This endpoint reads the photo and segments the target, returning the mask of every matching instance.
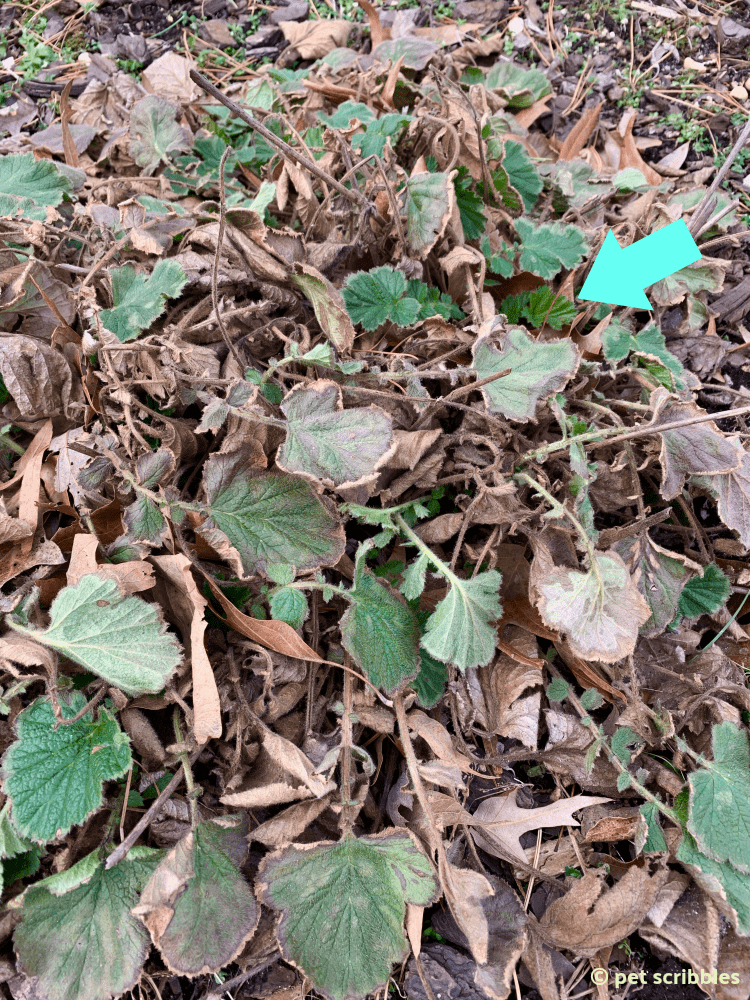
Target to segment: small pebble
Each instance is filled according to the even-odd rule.
[[[741,85],[736,85],[730,92],[730,96],[738,100],[743,101],[747,100],[748,96],[748,91],[745,87]]]

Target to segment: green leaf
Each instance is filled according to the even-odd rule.
[[[525,210],[529,212],[533,209],[543,188],[543,182],[524,147],[518,142],[506,139],[503,143],[504,147],[504,153],[502,164],[512,186],[521,196]]]
[[[487,261],[487,267],[490,272],[505,278],[511,277],[514,269],[512,261],[505,255],[512,251],[503,240],[502,245],[503,253],[494,254],[488,237],[484,236],[481,240],[480,245],[481,250]]]
[[[616,729],[611,741],[611,750],[620,762],[626,765],[631,764],[632,756],[629,747],[635,747],[643,743],[643,739],[633,730],[626,726],[621,726]]]
[[[547,697],[550,702],[561,702],[570,694],[570,685],[564,679],[555,677],[547,687],[546,692]]]
[[[320,111],[316,112],[318,119],[327,127],[333,129],[349,129],[355,123],[366,125],[377,120],[375,112],[366,104],[347,100],[342,103],[331,116]]]
[[[367,546],[363,545],[358,549],[355,565],[354,586],[344,595],[351,604],[340,621],[342,643],[371,683],[389,695],[402,687],[405,682],[415,677],[419,666],[418,646],[419,636],[416,616],[396,591],[365,568]]]
[[[441,700],[444,694],[447,681],[447,670],[446,665],[429,655],[425,650],[420,649],[420,667],[416,678],[410,683],[417,693],[418,702],[423,708],[430,709],[436,706]],[[418,621],[421,627],[429,617],[429,612],[418,613]]]
[[[604,703],[604,699],[597,689],[592,687],[585,690],[580,698],[581,706],[587,711],[592,711],[598,709]]]
[[[713,761],[704,760],[702,768],[689,775],[690,795],[687,827],[702,852],[719,863],[728,862],[743,873],[750,873],[750,748],[746,733],[728,721],[713,726],[712,733]]]
[[[318,991],[331,1000],[360,1000],[384,986],[394,964],[406,959],[408,947],[403,925],[407,902],[421,907],[432,903],[440,891],[431,865],[407,831],[357,838],[347,834],[339,843],[321,843],[286,847],[261,861],[257,884],[262,902],[283,914],[277,931],[284,958],[300,968]]]
[[[270,596],[269,603],[271,616],[274,620],[287,622],[292,628],[300,629],[308,617],[309,612],[307,599],[304,593],[300,590],[292,588],[282,588]]]
[[[32,885],[23,895],[21,913],[24,919],[14,930],[15,947],[24,970],[30,977],[38,977],[37,988],[41,995],[59,1000],[109,1000],[132,988],[138,980],[150,946],[146,931],[130,912],[163,853],[143,847],[136,847],[117,865],[107,872],[98,858],[98,851],[84,859],[89,875],[67,891],[53,891],[55,876]]]
[[[502,203],[512,212],[521,212],[523,209],[523,201],[520,193],[511,182],[510,177],[501,161],[492,171],[490,175],[494,186],[499,196]]]
[[[290,472],[298,472],[315,478],[330,486],[353,485],[359,481],[372,478],[391,450],[393,430],[390,416],[378,406],[358,407],[343,410],[341,389],[332,381],[318,380],[291,390],[280,407],[287,420],[287,437],[278,452],[276,462],[279,467]]]
[[[111,271],[114,308],[101,311],[100,317],[104,326],[116,335],[122,343],[135,339],[143,330],[148,329],[165,310],[167,299],[177,297],[187,282],[187,276],[177,260],[158,260],[150,276],[138,273],[129,264]]]
[[[467,240],[479,239],[485,229],[487,221],[484,211],[484,203],[482,198],[477,194],[473,188],[474,181],[466,167],[461,166],[453,182],[457,207],[458,207],[464,234]]]
[[[645,359],[657,359],[674,377],[675,387],[682,390],[685,386],[684,379],[684,369],[679,359],[666,348],[666,341],[664,336],[656,325],[651,324],[635,336],[631,335],[630,330],[614,319],[602,334],[602,349],[606,359],[613,362],[623,360],[631,352]]]
[[[550,343],[541,343],[532,339],[526,331],[519,327],[510,327],[500,339],[498,348],[491,344],[490,334],[475,341],[473,366],[480,380],[510,367],[511,373],[481,388],[490,411],[517,420],[534,420],[537,404],[563,388],[576,371],[580,360],[577,349],[568,339]]]
[[[77,585],[62,588],[50,607],[50,626],[44,631],[23,627],[8,616],[5,621],[14,629],[53,649],[131,695],[160,691],[181,661],[180,647],[174,635],[166,631],[158,606],[133,596],[123,598],[115,581],[93,574],[82,577]]]
[[[549,627],[566,634],[571,648],[579,657],[612,663],[632,653],[638,637],[638,629],[650,616],[651,610],[639,592],[620,556],[613,552],[598,552],[594,553],[594,566],[587,572],[556,565],[544,559],[536,572],[537,605],[544,621]]]
[[[655,803],[651,802],[644,802],[640,808],[640,812],[646,822],[648,831],[646,840],[643,847],[644,853],[663,852],[667,852],[669,848],[666,842],[659,820],[659,810]]]
[[[679,613],[685,617],[696,617],[702,614],[713,614],[725,605],[731,591],[731,585],[729,579],[716,564],[709,564],[704,569],[703,576],[695,576],[686,583],[680,595],[678,607]]]
[[[44,221],[46,217],[45,206],[57,207],[63,199],[63,195],[72,191],[72,183],[58,171],[54,162],[46,159],[37,160],[32,153],[0,156],[0,217],[23,217]]]
[[[417,279],[408,279],[406,298],[416,299],[420,306],[420,310],[417,319],[422,320],[434,315],[439,315],[446,319],[464,319],[464,314],[455,303],[448,293],[441,293],[439,289],[433,286],[428,286],[423,282]]]
[[[203,484],[206,497],[204,508],[209,519],[197,530],[221,556],[227,560],[238,577],[245,578],[267,571],[269,566],[289,565],[301,570],[335,564],[343,553],[345,540],[339,519],[319,497],[303,477],[257,469],[251,451],[241,450],[227,454],[215,454],[209,457],[204,468]]]
[[[73,825],[81,824],[103,804],[102,788],[104,782],[122,775],[131,764],[129,740],[110,713],[102,707],[96,723],[91,712],[77,722],[54,730],[55,716],[50,700],[43,696],[19,715],[16,723],[18,738],[10,747],[3,760],[3,777],[4,789],[12,804],[13,824],[23,836],[40,843],[51,841],[67,833]],[[61,695],[60,704],[64,718],[72,718],[87,702],[82,692],[73,692],[67,700]]]
[[[10,799],[7,799],[0,813],[0,858],[4,860],[21,855],[29,851],[35,846],[32,841],[20,836],[10,819]]]
[[[500,305],[500,311],[506,315],[510,323],[514,323],[524,317],[535,330],[545,323],[557,331],[564,325],[570,323],[576,314],[576,307],[563,296],[557,295],[545,284],[536,289],[505,298]]]
[[[495,654],[496,642],[496,628],[489,623],[499,620],[503,614],[498,594],[502,576],[494,569],[470,579],[460,579],[451,574],[449,581],[451,585],[448,594],[439,603],[427,623],[421,645],[432,656],[440,661],[453,663],[462,671],[474,667],[487,665]]]
[[[549,82],[544,74],[536,68],[526,69],[502,58],[488,71],[485,85],[488,90],[498,90],[510,108],[522,108],[529,107],[537,100],[552,92]]]
[[[618,792],[622,792],[626,790],[630,787],[632,779],[630,774],[626,771],[619,773],[616,782],[616,787]]]
[[[170,972],[192,977],[217,972],[236,957],[256,928],[259,916],[259,909],[249,885],[239,870],[247,851],[248,816],[229,816],[199,823],[194,830],[177,843],[156,869],[132,912],[144,923]]]
[[[348,312],[353,322],[361,324],[366,331],[374,330],[388,320],[400,326],[410,326],[416,321],[420,311],[419,302],[406,296],[407,282],[403,273],[389,266],[385,265],[368,272],[357,272],[349,276],[342,289],[343,298]]]
[[[566,225],[557,222],[536,224],[527,218],[522,217],[514,220],[514,226],[521,240],[522,246],[520,264],[522,268],[547,280],[551,279],[563,268],[571,269],[579,263],[588,251],[588,243],[582,230],[572,224]]]
[[[410,252],[418,258],[424,258],[443,234],[450,218],[455,200],[455,190],[449,174],[444,172],[432,173],[425,172],[410,177],[406,184],[406,236]]]
[[[137,460],[135,469],[138,483],[148,489],[152,490],[171,476],[175,469],[176,462],[174,453],[169,448],[160,448],[153,452],[147,452]]]
[[[422,593],[425,587],[426,573],[429,566],[429,558],[425,553],[421,553],[411,564],[407,566],[403,574],[403,581],[399,589],[406,599],[411,601],[417,599]]]
[[[0,862],[0,872],[2,876],[3,886],[12,886],[16,881],[27,878],[37,872],[41,866],[42,848],[38,845],[34,845],[30,850]]]
[[[694,839],[686,830],[676,852],[676,859],[685,866],[698,884],[713,900],[719,909],[729,917],[738,934],[745,936],[750,935],[750,878],[727,862],[719,863],[708,857],[700,851]]]
[[[130,115],[130,155],[143,170],[143,174],[150,176],[161,163],[170,165],[170,154],[190,150],[192,143],[192,134],[189,128],[180,127],[175,120],[175,109],[169,102],[156,95],[148,95],[133,105]]]

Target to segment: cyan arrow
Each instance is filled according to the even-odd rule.
[[[700,252],[683,220],[677,220],[625,248],[620,246],[613,232],[609,231],[579,295],[579,299],[651,310],[652,306],[643,289],[701,258]]]

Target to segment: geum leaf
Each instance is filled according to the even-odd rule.
[[[489,663],[495,653],[497,633],[495,626],[490,624],[500,619],[502,615],[499,593],[501,574],[494,570],[478,574],[474,579],[461,579],[451,574],[449,578],[450,589],[446,597],[441,600],[427,622],[421,644],[425,651],[439,661],[453,663],[462,671]]]
[[[18,738],[10,747],[2,760],[3,789],[11,802],[13,824],[23,836],[40,843],[57,839],[99,809],[103,802],[103,782],[118,777],[127,771],[131,763],[129,740],[107,709],[100,709],[98,720],[94,721],[92,711],[73,724],[54,727],[56,720],[50,699],[41,697],[19,715],[16,724]],[[67,701],[63,695],[59,700],[63,718],[70,719],[87,703],[81,692],[74,692]]]
[[[189,150],[192,144],[192,134],[189,128],[182,128],[175,120],[175,109],[167,100],[155,95],[148,95],[133,105],[130,117],[130,155],[143,170],[144,175],[151,175],[161,163],[169,165],[170,161],[169,154]]]
[[[160,691],[181,661],[181,651],[175,635],[166,631],[158,606],[135,596],[123,597],[114,579],[89,574],[81,578],[77,585],[62,588],[50,607],[50,626],[43,631],[25,627],[8,615],[5,620],[15,630],[52,649],[131,695]]]
[[[595,552],[591,568],[586,572],[555,564],[541,546],[535,546],[535,558],[532,567],[532,583],[536,593],[535,601],[545,625],[565,634],[573,652],[582,658],[614,662],[634,652],[639,629],[651,616],[651,609],[633,581],[621,557],[614,552]]]
[[[139,902],[131,912],[144,923],[170,972],[191,977],[217,972],[235,958],[254,931],[259,917],[259,909],[249,885],[239,871],[248,847],[246,837],[248,821],[246,816],[221,816],[216,820],[201,822],[177,844],[161,862],[144,889]]]
[[[260,867],[256,884],[262,903],[282,913],[278,934],[284,958],[303,970],[318,991],[331,1000],[360,1000],[384,986],[394,964],[403,960],[409,952],[403,925],[407,903],[425,907],[436,899],[440,891],[431,865],[408,832],[388,832],[360,838],[347,835],[339,842],[291,846],[266,857]]]
[[[136,845],[121,862],[110,870],[105,870],[96,851],[67,871],[35,883],[13,905],[20,903],[23,920],[14,930],[14,942],[20,963],[28,976],[38,977],[37,988],[42,996],[59,1000],[105,1000],[119,996],[136,985],[150,946],[147,931],[129,912],[164,853]]]
[[[727,600],[731,591],[731,584],[728,578],[717,565],[712,563],[705,567],[702,576],[694,576],[685,586],[680,596],[678,608],[680,613],[686,617],[696,617],[702,614],[713,614],[723,607]]]
[[[343,299],[352,322],[360,324],[367,331],[374,330],[389,320],[398,326],[407,327],[415,323],[420,313],[421,305],[418,300],[407,295],[407,280],[403,273],[387,265],[383,265],[368,272],[356,272],[348,277],[342,289]]]
[[[581,356],[569,339],[551,343],[535,342],[526,331],[519,327],[511,327],[501,338],[497,347],[490,341],[491,333],[479,338],[475,343],[473,366],[480,380],[509,368],[509,374],[481,388],[490,411],[517,420],[534,420],[538,403],[562,389],[577,370]]]
[[[375,477],[379,468],[391,453],[393,438],[391,417],[378,406],[358,407],[344,410],[340,388],[332,381],[318,380],[291,390],[280,407],[287,420],[287,436],[277,455],[276,463],[281,469],[313,477],[328,486],[351,486]]]
[[[547,280],[551,279],[563,268],[570,269],[578,264],[588,251],[588,243],[582,230],[572,224],[552,223],[537,224],[524,217],[514,219],[514,226],[521,240],[522,248],[519,265],[524,269]]]
[[[573,814],[580,809],[609,802],[607,797],[578,795],[539,807],[530,809],[520,808],[516,801],[517,791],[515,787],[509,793],[490,797],[482,800],[472,816],[479,829],[471,833],[478,846],[493,856],[505,859],[509,856],[526,864],[527,858],[519,838],[525,833],[543,828],[579,825]]]
[[[320,272],[310,265],[296,262],[290,278],[303,292],[313,306],[316,318],[327,338],[339,352],[349,352],[354,344],[355,332],[350,317],[347,312],[341,292]]]
[[[717,502],[718,515],[725,525],[738,533],[744,546],[750,547],[750,453],[745,452],[741,464],[729,473],[706,476],[692,476],[690,482],[706,490]]]
[[[214,454],[205,463],[203,480],[206,502],[203,506],[208,518],[198,531],[215,550],[226,559],[239,578],[248,578],[260,572],[267,573],[269,567],[292,566],[299,570],[334,565],[343,553],[345,545],[344,531],[338,516],[313,490],[309,482],[301,476],[259,470],[254,464],[253,454],[245,449],[228,454]]]
[[[455,202],[455,192],[452,173],[439,172],[437,173],[419,173],[408,179],[406,186],[406,213],[407,217],[406,236],[410,251],[418,258],[424,258],[444,232],[452,213]]]
[[[55,207],[62,201],[64,195],[72,190],[71,181],[60,172],[53,161],[45,159],[37,160],[32,153],[6,155],[0,158],[0,217],[17,216],[35,217],[43,221],[46,217],[45,206]]]
[[[660,634],[675,617],[683,591],[692,573],[701,568],[682,554],[664,549],[652,541],[648,534],[644,533],[638,538],[625,538],[615,543],[612,548],[624,561],[628,567],[639,591],[651,608],[651,615],[640,629],[641,636],[652,637]]]
[[[401,688],[405,682],[415,677],[419,668],[418,642],[419,633],[416,615],[395,590],[372,574],[364,565],[368,546],[362,544],[356,554],[354,585],[344,596],[351,603],[340,622],[342,644],[373,685],[380,688],[389,695]]]
[[[187,282],[187,276],[178,261],[169,259],[157,262],[150,276],[137,273],[130,263],[111,271],[114,308],[103,310],[99,315],[104,326],[118,337],[121,342],[133,340],[144,330],[149,328],[156,319],[164,312],[167,299],[177,297]]]
[[[704,760],[702,767],[689,775],[690,794],[687,828],[702,852],[718,863],[728,862],[741,872],[750,874],[750,750],[747,734],[729,721],[713,726],[712,733],[713,761]]]

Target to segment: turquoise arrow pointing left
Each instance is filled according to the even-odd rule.
[[[702,256],[684,220],[677,220],[625,248],[620,246],[613,232],[609,231],[578,297],[585,300],[650,310],[652,306],[643,289],[696,261]]]

